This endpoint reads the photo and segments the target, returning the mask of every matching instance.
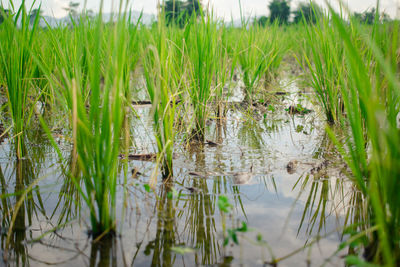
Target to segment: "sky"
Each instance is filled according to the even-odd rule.
[[[203,6],[207,6],[212,7],[215,14],[219,17],[228,20],[232,17],[236,19],[240,18],[239,0],[202,0]],[[242,11],[245,16],[257,16],[268,15],[268,5],[271,0],[241,0]],[[63,8],[68,6],[70,0],[36,0],[36,7],[40,2],[45,15],[51,15],[59,18],[65,16],[67,13]],[[129,3],[133,10],[142,11],[149,14],[156,14],[158,0],[130,0]],[[361,12],[376,5],[376,0],[343,0],[344,3],[348,4],[351,11]],[[388,13],[392,18],[396,16],[396,3],[400,1],[400,0],[381,0],[380,3],[381,9]],[[117,5],[119,4],[119,0],[104,0],[104,12],[111,12],[113,5],[115,10]],[[96,12],[98,11],[101,0],[86,0],[86,7]],[[4,7],[8,6],[9,1],[13,1],[15,6],[19,6],[22,0],[0,0]],[[299,2],[307,2],[307,0],[291,0],[291,6],[293,10]],[[326,0],[337,8],[338,6],[338,0]],[[85,0],[71,0],[74,2],[79,2],[81,9],[85,4]],[[314,2],[324,6],[325,0],[315,0]],[[30,7],[34,0],[26,0],[26,5]]]

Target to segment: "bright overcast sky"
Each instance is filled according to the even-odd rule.
[[[229,20],[232,14],[234,19],[240,18],[239,0],[202,0],[204,6],[210,5],[218,16]],[[36,5],[42,2],[42,9],[45,15],[53,15],[56,17],[62,17],[66,15],[66,11],[62,7],[67,7],[70,0],[36,0]],[[241,0],[242,9],[244,15],[248,16],[250,15],[255,16],[267,15],[267,5],[271,0]],[[146,13],[155,14],[157,9],[157,0],[131,0],[129,3],[133,10],[141,11],[142,10]],[[348,4],[351,10],[361,12],[376,5],[376,0],[342,0]],[[396,14],[396,2],[400,0],[381,0],[381,8],[393,18]],[[97,12],[99,8],[100,0],[87,0],[87,8]],[[104,12],[110,12],[113,3],[119,3],[119,0],[104,0]],[[291,2],[292,10],[300,2],[307,2],[307,0],[292,0]],[[80,7],[84,7],[85,0],[73,0],[71,1],[81,3]],[[7,8],[9,0],[0,0],[6,8]],[[327,0],[337,7],[338,0]],[[326,0],[315,0],[314,2],[323,5]],[[21,4],[21,0],[12,0],[17,5]],[[34,0],[26,0],[27,5],[31,5]]]

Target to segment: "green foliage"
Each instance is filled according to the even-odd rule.
[[[269,3],[268,7],[270,12],[270,16],[269,18],[271,23],[273,23],[277,22],[280,24],[287,24],[290,14],[290,6],[288,1],[286,0],[273,0]]]
[[[5,9],[2,7],[0,7],[0,26],[4,21],[6,19],[11,15],[11,10]]]
[[[375,22],[375,20],[380,21],[378,22],[385,21],[389,21],[390,18],[389,15],[384,12],[383,11],[380,15],[375,8],[371,8],[371,9],[368,10],[368,9],[361,13],[356,12],[353,14],[353,18],[361,23],[369,25],[373,25]]]
[[[239,64],[243,73],[243,80],[245,87],[245,101],[252,102],[256,92],[256,91],[263,77],[266,81],[277,73],[279,67],[286,49],[285,44],[279,42],[278,34],[279,28],[276,24],[266,28],[262,28],[256,25],[251,27],[247,30],[242,29],[240,39],[238,45],[238,49],[237,56]]]
[[[187,59],[189,75],[189,85],[188,92],[193,108],[195,126],[192,132],[191,137],[196,140],[203,142],[205,141],[205,127],[208,111],[208,103],[210,100],[212,91],[212,87],[218,60],[218,50],[219,46],[218,39],[217,23],[212,19],[210,15],[206,15],[208,17],[202,16],[201,21],[197,23],[190,23],[185,32],[185,38],[188,42],[187,49]]]
[[[248,228],[246,222],[242,222],[242,226],[237,228],[229,229],[227,231],[227,236],[224,240],[224,241],[223,245],[226,246],[228,245],[230,240],[237,245],[239,245],[239,241],[237,235],[238,232],[244,233],[248,232]]]
[[[232,205],[229,201],[228,197],[223,195],[222,195],[218,197],[218,206],[221,211],[225,213],[230,213],[232,206]]]
[[[166,25],[177,25],[181,27],[185,26],[189,21],[192,16],[197,17],[201,15],[202,9],[202,5],[200,0],[188,0],[185,2],[181,0],[167,0],[160,6],[161,12],[164,17]]]
[[[310,83],[317,95],[318,100],[324,110],[326,118],[329,123],[334,123],[338,121],[343,111],[343,103],[341,95],[341,80],[346,74],[344,63],[343,50],[343,45],[341,42],[337,42],[338,36],[337,32],[330,25],[329,19],[324,17],[318,24],[306,27],[306,40],[307,44],[304,53],[305,63],[300,62],[304,70],[309,69],[311,74]]]
[[[397,50],[400,44],[399,35],[399,24],[396,23],[390,27],[376,23],[374,27],[375,33],[371,36],[369,32],[364,32],[362,27],[354,21],[349,25],[336,14],[332,12],[332,20],[334,28],[340,35],[337,39],[343,41],[347,75],[340,78],[346,116],[341,121],[341,126],[346,129],[349,136],[343,144],[336,138],[332,131],[328,130],[343,158],[351,170],[354,183],[364,195],[368,202],[370,211],[370,223],[375,231],[368,236],[368,259],[374,263],[390,266],[396,266],[400,259],[399,246],[400,234],[398,230],[400,226],[400,200],[397,190],[400,184],[400,137],[397,118],[400,108],[398,104],[400,87],[400,82],[397,75],[398,71],[398,59]],[[351,258],[357,265],[356,259]]]
[[[347,264],[349,266],[366,267],[376,267],[381,265],[379,265],[369,263],[366,261],[356,256],[350,255],[345,258],[346,265]]]
[[[93,236],[97,237],[108,232],[114,233],[116,226],[116,198],[119,156],[120,155],[123,126],[126,119],[127,95],[126,91],[129,86],[129,78],[126,74],[131,72],[137,59],[129,50],[135,47],[136,38],[134,36],[138,25],[132,26],[127,22],[126,15],[119,15],[117,22],[107,27],[103,26],[101,14],[93,21],[89,21],[82,18],[80,24],[70,30],[59,29],[48,32],[50,42],[58,61],[53,65],[46,59],[41,56],[37,56],[37,61],[57,94],[59,101],[68,112],[72,129],[73,153],[83,177],[78,180],[73,169],[69,176],[74,182],[89,209]],[[56,142],[51,142],[55,147],[59,152]],[[48,128],[46,133],[51,137]],[[85,185],[80,184],[81,179]],[[43,123],[44,128],[48,127]]]
[[[8,101],[8,108],[12,119],[13,133],[15,137],[16,155],[19,160],[25,155],[23,142],[26,128],[31,116],[30,111],[31,106],[28,97],[32,82],[35,77],[37,67],[32,56],[32,51],[34,47],[37,34],[38,16],[31,27],[29,21],[29,17],[25,9],[25,3],[24,0],[14,17],[7,17],[3,11],[3,14],[6,18],[0,34],[1,43],[0,44],[0,74],[5,83]],[[21,26],[17,26],[19,22]]]
[[[34,9],[30,11],[29,14],[29,20],[30,24],[33,24],[36,20],[36,18],[41,16],[41,12],[42,13],[40,9]]]
[[[69,16],[72,18],[76,18],[78,15],[78,8],[80,4],[81,3],[77,2],[70,1],[68,5],[68,7],[63,8],[64,10],[68,12]]]
[[[175,247],[171,247],[171,250],[176,253],[182,255],[184,255],[188,253],[194,253],[196,250],[192,248],[188,247],[177,246]]]
[[[148,94],[152,103],[152,113],[159,157],[162,159],[162,169],[163,177],[166,178],[173,175],[173,149],[176,131],[174,125],[176,114],[177,101],[179,94],[178,90],[180,81],[180,75],[179,68],[176,68],[175,61],[176,57],[174,44],[168,39],[166,29],[162,21],[157,24],[157,29],[153,34],[153,39],[151,36],[147,47],[143,49],[145,55],[143,64],[144,68],[144,72]]]
[[[255,20],[255,21],[259,26],[264,27],[266,26],[269,20],[268,17],[264,16],[262,16]]]
[[[146,192],[149,193],[151,192],[151,188],[149,184],[144,184],[143,186]]]
[[[307,23],[313,23],[315,24],[318,20],[320,18],[323,16],[323,12],[321,8],[316,4],[311,2],[312,3],[300,3],[295,11],[293,11],[294,17],[293,23],[299,23],[303,21],[303,20]]]
[[[78,162],[83,174],[85,187],[81,191],[86,203],[89,207],[93,233],[95,237],[106,231],[114,231],[116,226],[115,217],[116,208],[115,204],[118,168],[118,157],[120,149],[120,140],[124,115],[125,99],[122,89],[123,87],[122,70],[126,62],[124,57],[119,56],[125,52],[124,46],[120,47],[118,42],[124,42],[124,36],[119,36],[118,39],[110,38],[108,50],[110,54],[107,60],[109,62],[108,73],[113,73],[113,76],[106,76],[103,89],[100,84],[101,75],[99,66],[102,49],[98,43],[90,53],[94,56],[90,59],[93,64],[89,67],[88,76],[91,86],[91,94],[89,98],[89,108],[87,112],[85,97],[76,86],[75,77],[71,81],[73,104],[72,114],[74,137],[74,143],[78,156]],[[94,30],[95,39],[101,40],[103,35],[101,19],[99,17]],[[121,21],[115,29],[117,33],[119,27],[125,27]]]

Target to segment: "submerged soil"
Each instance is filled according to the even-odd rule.
[[[226,118],[221,121],[209,120],[206,136],[209,144],[199,145],[176,144],[173,178],[166,181],[158,180],[155,190],[146,190],[156,162],[130,158],[126,184],[124,188],[124,169],[121,168],[120,183],[117,203],[118,233],[115,237],[92,243],[89,235],[89,214],[73,183],[62,173],[56,154],[42,132],[33,135],[28,145],[29,157],[16,163],[12,154],[12,147],[7,139],[0,147],[0,182],[1,194],[10,196],[1,200],[1,254],[6,250],[6,237],[17,198],[13,192],[20,192],[34,181],[38,183],[27,195],[15,217],[14,228],[11,236],[7,261],[1,263],[13,266],[29,265],[34,266],[52,265],[67,266],[189,266],[199,265],[224,266],[263,266],[275,259],[283,258],[278,266],[318,266],[325,263],[335,266],[344,264],[341,256],[335,253],[343,238],[341,233],[351,208],[350,203],[356,194],[342,173],[344,166],[340,162],[325,131],[325,124],[320,113],[308,100],[308,93],[300,93],[295,80],[284,77],[278,90],[287,94],[278,94],[275,102],[268,107],[243,110],[234,106],[228,110]],[[150,106],[135,106],[141,118],[132,120],[132,133],[135,145],[131,154],[149,154],[155,151],[149,114]],[[223,229],[236,229],[242,227],[242,221],[248,225],[248,232],[237,232],[238,245],[230,240],[225,247]],[[223,214],[218,207],[219,195],[226,195],[232,205],[230,214]],[[64,146],[64,158],[71,160],[71,147],[61,134],[57,141]],[[291,107],[304,107],[314,112],[289,112]]]

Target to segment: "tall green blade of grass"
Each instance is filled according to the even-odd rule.
[[[37,34],[37,29],[39,18],[38,15],[32,26],[29,23],[29,19],[25,7],[25,1],[22,1],[21,5],[17,12],[13,17],[2,14],[7,17],[4,22],[0,26],[0,39],[2,40],[0,44],[0,71],[5,83],[8,101],[8,108],[12,119],[13,129],[13,136],[15,137],[16,155],[18,159],[22,158],[25,154],[23,142],[24,138],[24,133],[30,117],[30,105],[28,97],[31,84],[36,66],[31,53]]]

